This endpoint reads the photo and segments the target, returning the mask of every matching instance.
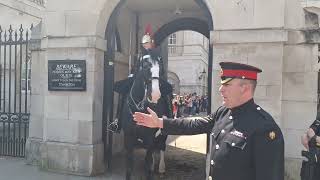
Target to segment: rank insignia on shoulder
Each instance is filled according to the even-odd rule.
[[[269,136],[270,140],[274,140],[276,137],[276,133],[274,131],[270,131],[272,132],[269,132]]]

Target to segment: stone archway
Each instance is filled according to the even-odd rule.
[[[105,170],[103,161],[104,153],[104,144],[102,139],[103,113],[104,83],[104,74],[106,67],[103,63],[107,62],[107,66],[113,66],[112,61],[106,58],[113,58],[113,50],[108,49],[113,46],[107,44],[112,41],[111,36],[106,37],[105,32],[108,27],[109,22],[112,22],[112,15],[119,3],[129,2],[128,1],[110,0],[102,0],[94,3],[87,1],[76,2],[76,0],[70,0],[62,6],[54,1],[48,1],[43,21],[43,30],[41,36],[41,52],[38,54],[42,61],[39,65],[39,72],[37,75],[40,79],[31,98],[33,102],[38,102],[39,106],[34,106],[30,113],[33,113],[30,124],[30,130],[29,144],[27,150],[27,158],[30,157],[30,162],[38,165],[43,169],[58,172],[89,176],[101,173]],[[81,60],[86,66],[86,87],[84,91],[70,91],[67,89],[60,91],[52,91],[48,89],[48,63],[53,60],[59,60],[70,63],[73,60]],[[128,58],[129,50],[125,43],[123,43],[123,53],[119,53],[124,59]],[[120,32],[120,38],[129,39],[129,33],[122,32],[127,28],[119,28]],[[194,0],[189,0],[188,2],[194,3]],[[166,19],[162,24],[168,23]],[[141,25],[147,23],[141,21]],[[112,112],[111,108],[107,111]],[[112,70],[107,72],[111,74]],[[187,1],[180,1],[183,3]]]
[[[105,40],[105,31],[113,11],[120,1],[116,0],[102,0],[95,3],[88,1],[83,1],[79,3],[75,0],[70,0],[62,6],[55,4],[50,0],[43,21],[45,31],[43,31],[40,57],[43,63],[38,68],[42,70],[38,75],[40,79],[37,94],[33,94],[32,100],[41,104],[40,109],[33,109],[33,116],[30,123],[32,143],[27,151],[35,154],[35,159],[43,169],[87,176],[103,172],[103,157],[102,129],[103,100],[104,54],[107,49],[107,43],[110,39]],[[207,10],[204,16],[208,17],[213,24],[209,26],[211,48],[209,55],[215,60],[207,72],[214,77],[219,77],[219,70],[218,61],[227,60],[247,63],[261,67],[264,71],[256,95],[258,103],[265,107],[281,125],[285,132],[289,147],[286,151],[286,156],[295,160],[300,155],[297,135],[306,128],[308,121],[301,124],[301,118],[306,118],[305,113],[313,117],[316,110],[316,85],[308,86],[311,79],[316,79],[317,73],[311,71],[308,64],[312,60],[304,61],[307,56],[314,56],[312,46],[309,47],[300,32],[305,26],[304,13],[297,0],[293,1],[284,0],[279,3],[267,3],[263,1],[251,0],[238,2],[230,1],[196,0]],[[58,60],[84,60],[87,65],[87,88],[85,92],[54,92],[47,90],[48,82],[47,61]],[[140,16],[145,18],[140,21],[137,29],[143,27],[152,17],[146,12]],[[160,27],[176,19],[176,15],[158,18],[161,22]],[[212,104],[219,104],[216,85],[209,89],[213,95]],[[129,39],[129,33],[122,32],[127,28],[120,28],[120,38]],[[124,60],[128,57],[129,51],[123,43]],[[131,36],[137,43],[141,30]],[[207,79],[214,84],[218,84],[218,78]],[[301,84],[295,84],[298,79]],[[297,111],[291,112],[294,107]],[[189,13],[187,17],[193,17]],[[304,65],[298,67],[294,65]],[[299,67],[308,67],[304,69]]]
[[[97,20],[96,29],[96,34],[102,37],[106,37],[104,33],[108,23],[108,21],[111,15],[119,3],[122,1],[125,3],[128,0],[105,0],[104,2],[100,2],[102,3],[98,6],[102,7],[102,9],[99,9],[99,16]],[[204,12],[207,22],[208,20],[208,25],[211,31],[212,29],[213,31],[213,14],[214,10],[212,4],[214,3],[209,0],[195,0],[195,1]]]
[[[161,43],[166,37],[175,32],[185,30],[189,30],[193,31],[198,32],[203,35],[209,39],[210,37],[210,29],[208,23],[203,20],[195,18],[180,18],[182,19],[177,19],[168,23],[164,25],[159,29],[155,33],[154,37],[156,45],[160,45]]]
[[[180,81],[179,77],[176,73],[168,71],[168,82],[172,85],[173,89],[173,93],[176,94],[180,94]]]
[[[104,112],[104,118],[105,122],[104,126],[108,125],[108,121],[112,120],[113,114],[113,104],[112,85],[115,79],[120,77],[115,77],[115,73],[119,74],[119,72],[113,69],[123,70],[124,66],[130,58],[132,52],[128,49],[128,45],[125,44],[123,49],[125,53],[119,54],[115,57],[111,55],[107,52],[105,55],[107,61],[111,61],[109,58],[113,59],[115,58],[119,60],[112,62],[112,70],[105,68],[105,70],[108,70],[105,83],[105,88],[108,89],[107,97],[105,93],[104,99],[107,99],[103,102],[108,102],[109,104],[105,106],[108,110]],[[143,21],[143,15],[140,15],[140,13],[130,15],[135,17],[130,22],[123,17],[128,16],[128,12],[120,12],[125,14],[119,16],[118,24],[120,31],[121,42],[132,42],[127,38],[131,37],[133,42],[130,46],[139,46],[139,34],[141,34],[143,30],[140,26],[146,22],[137,20],[137,19],[141,18]],[[165,21],[160,21],[160,25],[165,27],[161,31],[157,31],[156,34],[163,35],[163,37],[170,35],[165,32],[170,28],[175,27],[171,30],[179,30],[186,29],[195,30],[201,32],[205,34],[205,36],[209,37],[210,28],[208,24],[212,24],[212,19],[210,22],[206,22],[203,20],[195,18],[184,18],[173,21],[170,25],[166,23],[171,21],[170,17]],[[107,160],[110,160],[112,156],[112,145],[120,147],[119,145],[112,143],[113,139],[118,137],[112,138],[112,135],[108,135],[108,146],[105,146],[105,149],[109,149],[106,153],[108,157]],[[128,37],[126,34],[128,29],[133,28],[130,25],[132,22],[138,24],[133,26],[136,35]],[[108,43],[114,40],[112,35],[108,35],[110,36],[104,36]],[[101,15],[99,22],[102,24],[96,27],[102,27],[106,24],[102,19]],[[100,14],[110,14],[109,8],[107,8],[105,12]],[[204,14],[208,14],[208,8],[206,8]],[[112,17],[108,19],[108,23],[113,20]],[[105,63],[105,67],[109,67],[109,63]],[[121,140],[117,138],[116,142],[121,142]],[[120,3],[125,4],[125,1],[120,1]],[[112,15],[117,9],[117,8],[113,10]],[[138,47],[134,47],[133,49],[138,49]],[[120,7],[117,3],[116,7]],[[126,59],[126,61],[120,60],[122,59]],[[201,19],[208,19],[208,17],[204,17],[206,18]],[[181,25],[182,22],[186,25]],[[129,26],[124,26],[124,24],[127,25],[129,24]],[[107,27],[108,28],[110,24],[108,24]],[[180,27],[178,26],[180,22]],[[135,56],[136,54],[132,55]]]

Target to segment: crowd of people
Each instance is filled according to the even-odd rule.
[[[207,111],[208,103],[208,97],[206,96],[200,96],[195,93],[190,93],[192,94],[188,94],[180,95],[174,94],[174,97],[172,102],[173,106],[173,113],[175,118],[177,118],[187,116],[197,115],[201,113],[201,112],[205,112]]]

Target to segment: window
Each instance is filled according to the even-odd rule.
[[[177,50],[176,49],[177,42],[176,37],[176,33],[174,33],[170,35],[168,41],[168,50],[169,52],[167,53],[171,54],[175,54]]]
[[[169,38],[169,45],[176,45],[176,33],[174,33],[170,35]]]

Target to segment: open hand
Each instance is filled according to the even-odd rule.
[[[136,121],[138,125],[140,125],[151,128],[162,128],[160,122],[160,120],[155,112],[148,107],[147,110],[150,114],[147,114],[139,112],[135,112],[133,115],[134,121]]]

